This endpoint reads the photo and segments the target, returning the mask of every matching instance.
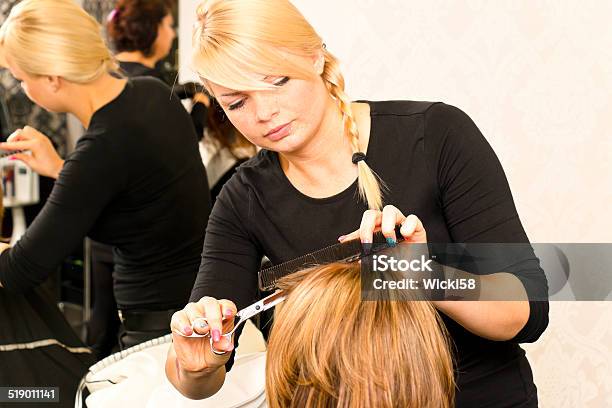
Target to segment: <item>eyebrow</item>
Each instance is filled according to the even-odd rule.
[[[220,95],[220,97],[233,96],[241,95],[244,92],[238,91],[232,91],[234,92],[225,93]],[[273,76],[268,75],[263,78],[263,81],[265,81]]]
[[[221,97],[232,96],[240,95],[242,93],[238,91],[233,91],[235,92],[226,93],[221,95]]]

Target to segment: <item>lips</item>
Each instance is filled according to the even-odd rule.
[[[283,125],[277,126],[279,127],[274,128],[268,132],[265,136],[266,137],[270,136],[273,134],[278,132],[282,129],[290,124],[290,122]]]
[[[277,141],[285,137],[291,133],[292,128],[291,124],[293,122],[289,122],[285,124],[274,128],[269,131],[264,137],[265,137],[272,141]]]

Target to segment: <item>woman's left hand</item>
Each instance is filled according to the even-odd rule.
[[[416,215],[411,214],[406,217],[398,208],[392,205],[386,205],[382,211],[378,210],[368,210],[364,212],[359,229],[346,235],[339,237],[338,240],[342,242],[359,238],[363,244],[372,243],[374,232],[380,230],[388,241],[398,242],[395,233],[395,226],[401,224],[400,232],[407,243],[427,243],[427,239],[426,232],[422,223]]]

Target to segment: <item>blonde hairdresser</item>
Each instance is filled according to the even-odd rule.
[[[191,398],[206,398],[219,390],[234,359],[233,346],[219,335],[230,327],[235,312],[257,299],[257,273],[263,255],[276,265],[335,242],[354,238],[370,245],[374,231],[380,229],[391,245],[397,243],[396,226],[406,243],[528,242],[499,161],[473,121],[463,111],[444,103],[413,101],[379,101],[351,102],[345,92],[338,61],[296,7],[288,0],[206,0],[197,9],[198,20],[193,35],[193,65],[209,92],[216,97],[230,122],[251,142],[262,148],[256,157],[241,166],[217,198],[207,228],[200,269],[188,305],[172,317],[174,340],[166,364],[167,377],[180,392]],[[548,303],[527,302],[527,289],[533,296],[546,296],[545,276],[532,252],[512,252],[513,261],[493,268],[479,282],[479,296],[491,302],[434,301],[433,305],[441,312],[452,338],[460,343],[457,406],[502,406],[511,399],[531,407],[538,400],[529,365],[518,343],[536,340],[548,324]],[[219,356],[204,339],[180,337],[193,332],[212,334],[214,350],[227,352]],[[455,271],[454,278],[473,279],[474,271]],[[463,293],[447,293],[450,298],[472,300]],[[191,326],[205,316],[208,326]],[[389,354],[386,361],[395,363],[396,355]],[[483,385],[479,378],[486,378],[492,385]],[[496,293],[513,294],[505,299]],[[285,324],[302,324],[290,319]]]

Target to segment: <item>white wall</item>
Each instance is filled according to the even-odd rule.
[[[347,82],[347,91],[356,99],[396,99],[439,100],[458,106],[471,116],[497,152],[507,174],[523,224],[532,242],[612,242],[612,217],[608,210],[612,201],[612,31],[609,20],[612,15],[612,2],[604,0],[584,2],[574,0],[504,1],[467,0],[459,1],[358,0],[294,0],[296,4],[323,37],[328,49],[340,57]],[[551,322],[548,330],[537,344],[526,346],[535,373],[542,407],[612,407],[612,302],[553,302],[551,306]],[[196,0],[181,0],[181,63],[187,65]],[[189,69],[183,69],[181,74],[189,77]]]

